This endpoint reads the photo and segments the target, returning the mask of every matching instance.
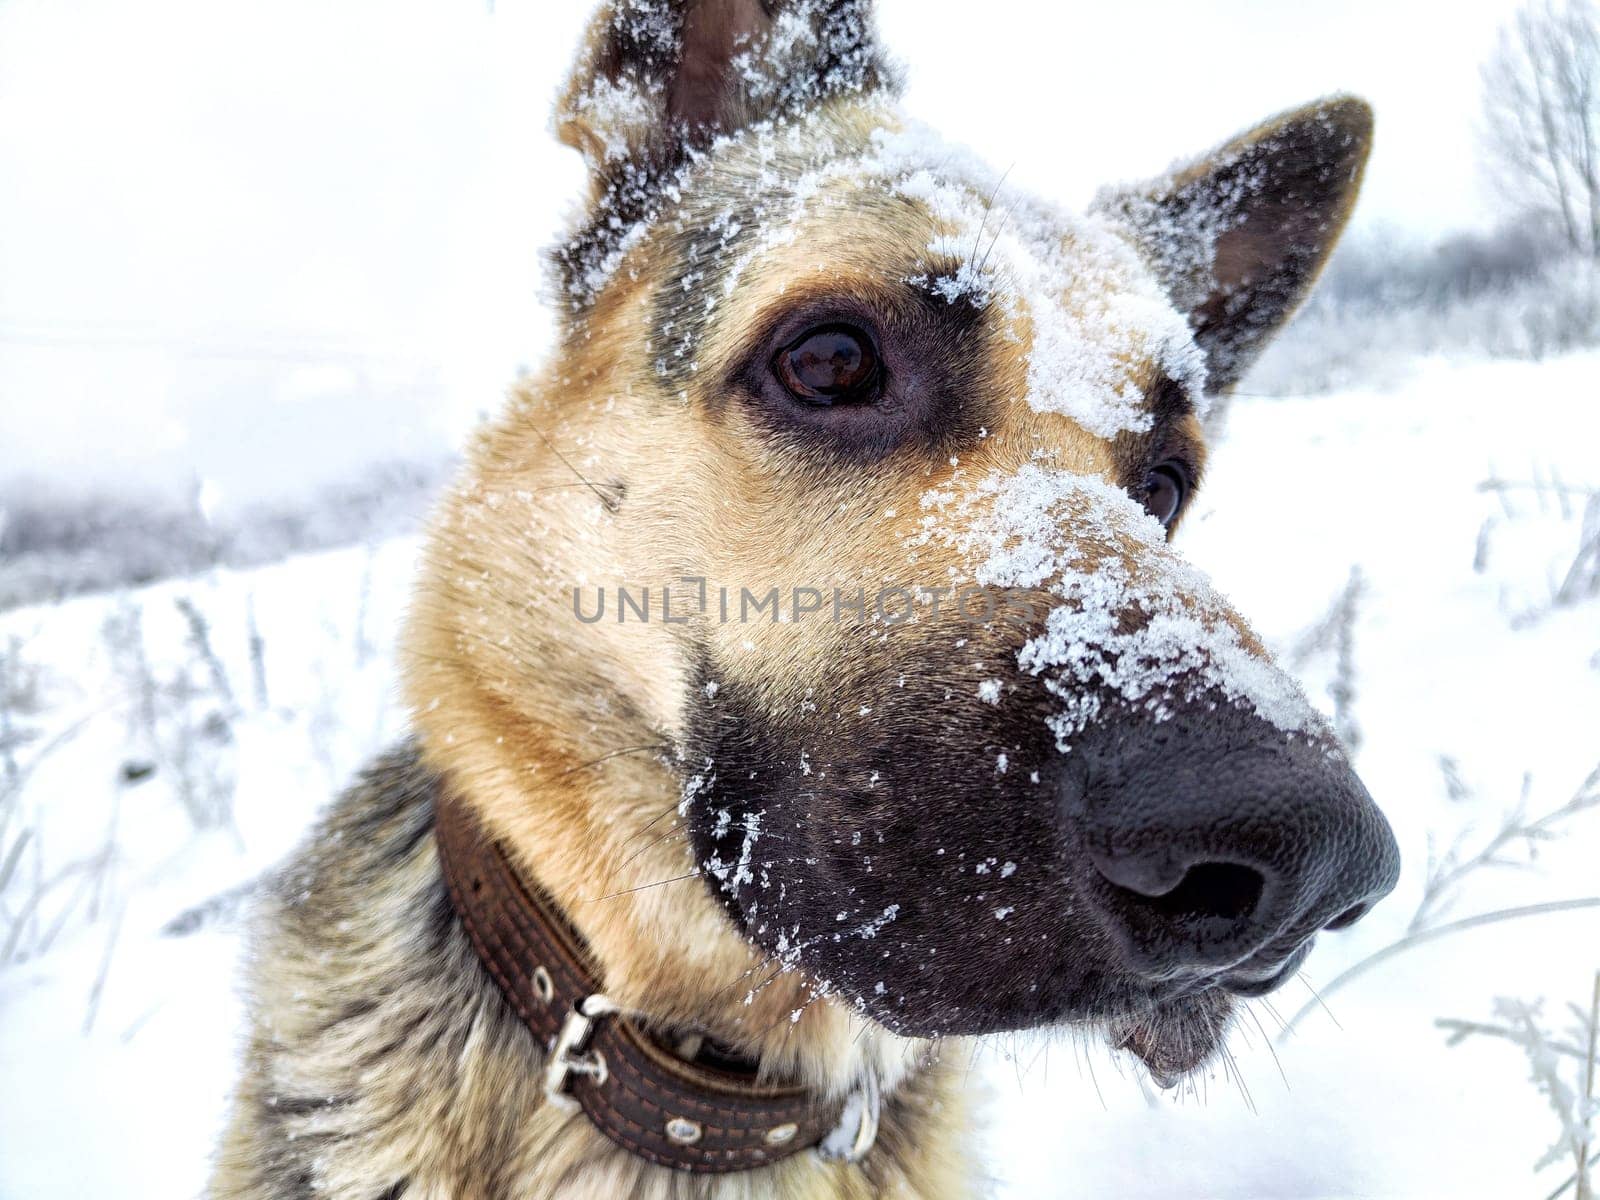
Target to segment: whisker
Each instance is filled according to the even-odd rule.
[[[1030,1076],[1042,1059],[1045,1063],[1044,1070],[1044,1083],[1048,1083],[1048,1054],[1050,1047],[1049,1039],[1044,1039],[1036,1053],[1032,1057],[1024,1071],[1024,1077]]]
[[[1270,1038],[1252,1004],[1248,1004],[1244,1006],[1259,1031],[1268,1050],[1272,1057],[1286,1089],[1290,1091],[1290,1085],[1282,1063],[1273,1046]]]
[[[653,743],[646,745],[628,747],[612,751],[593,759],[566,769],[560,773],[561,778],[594,767],[618,757],[650,750],[656,750],[665,751],[668,747],[663,743]],[[676,802],[668,811],[676,810]]]
[[[580,489],[595,486],[585,482],[544,485],[537,487],[523,490],[530,494],[534,494],[558,490],[569,490]],[[619,491],[623,489],[621,484],[605,484],[600,486]]]
[[[987,199],[982,219],[974,240],[974,245],[968,256],[969,261],[976,257],[987,222],[998,194],[1015,165],[1013,162],[1001,176]]]
[[[798,1024],[799,1018],[812,1005],[822,998],[825,993],[819,990],[811,992],[802,1002],[799,1008],[780,1016],[755,1035],[758,1039],[765,1038],[787,1021],[792,1026]]]
[[[675,836],[687,836],[693,832],[689,825],[674,825],[631,854],[611,869],[613,875],[639,857]],[[764,842],[771,841],[788,844],[791,840],[780,834],[763,830],[751,830],[747,827],[733,825],[733,829],[740,830]],[[778,860],[769,860],[764,866],[774,866]]]
[[[535,433],[556,458],[572,472],[601,502],[608,512],[616,512],[620,507],[620,502],[616,497],[609,495],[586,476],[558,449],[547,435],[536,426],[530,425]]]
[[[709,1002],[715,1006],[730,1000],[739,987],[752,975],[764,969],[779,956],[774,954],[765,957],[742,972],[727,984],[713,992],[709,998]]]
[[[1342,1031],[1343,1027],[1318,991],[1311,983],[1309,979],[1303,971],[1298,971],[1296,975],[1297,979],[1309,990],[1318,1004],[1337,1028]],[[1286,1026],[1285,1033],[1289,1032]]]
[[[1281,1034],[1289,1032],[1289,1026],[1270,999],[1266,997],[1260,997],[1256,1001],[1268,1014],[1279,1028]]]
[[[583,901],[587,903],[597,902],[611,899],[698,877],[701,873],[697,870],[678,876],[642,885]]]
[[[675,813],[682,807],[682,801],[675,801],[674,803],[647,822],[639,829],[624,839],[622,845],[625,846],[636,837],[642,836],[650,830],[653,826],[666,817]]]
[[[788,1029],[785,1030],[777,1051],[777,1057],[781,1059],[787,1056],[790,1044],[798,1024],[798,1022],[791,1022]]]
[[[758,983],[752,986],[749,991],[749,998],[753,1002],[754,998],[776,981],[790,971],[790,965],[787,961],[783,961],[779,955],[773,958],[779,958],[778,965],[763,979]]]
[[[612,875],[629,865],[639,857],[675,835],[689,833],[689,827],[685,825],[673,825],[656,837],[625,858],[610,870]]]
[[[963,1080],[963,1091],[969,1091],[972,1072],[978,1067],[980,1058],[987,1048],[986,1043],[980,1041],[968,1055],[966,1069]]]
[[[1105,1097],[1098,1082],[1094,1066],[1092,1054],[1086,1052],[1083,1061],[1086,1067],[1098,1100],[1103,1110],[1109,1113],[1109,1107],[1106,1102]]]
[[[985,269],[989,258],[993,253],[1010,219],[1020,202],[1020,198],[1012,203],[1004,214],[990,245],[977,269],[980,273]]]
[[[1258,1111],[1235,1056],[1225,1043],[1221,1048],[1225,1074],[1236,1087],[1252,1115],[1257,1115]]]

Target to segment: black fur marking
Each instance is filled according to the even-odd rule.
[[[384,1026],[385,1036],[363,1047],[356,1060],[360,1065],[371,1068],[376,1067],[406,1046],[417,1033],[432,1026],[431,1018],[424,1016],[414,1016],[396,1025],[391,1023]]]
[[[367,998],[344,1005],[331,1017],[325,1021],[322,1028],[325,1032],[352,1021],[358,1021],[376,1011],[378,1005],[375,999]]]
[[[273,1112],[285,1117],[304,1117],[347,1105],[351,1102],[351,1097],[284,1097],[280,1096],[271,1101],[268,1106]]]
[[[865,636],[850,679],[832,679],[815,710],[775,714],[760,692],[707,667],[721,687],[693,714],[689,761],[714,761],[716,776],[693,800],[687,817],[702,876],[742,930],[764,950],[802,965],[864,1011],[897,1032],[922,1036],[990,1032],[1149,1006],[1160,991],[1127,976],[1096,924],[1071,904],[1076,870],[1056,823],[1057,759],[1039,711],[1023,697],[1004,706],[953,706],[947,696],[958,677],[946,636],[930,637],[918,648],[895,642],[898,661],[922,661],[926,673],[901,687],[882,643]],[[1004,774],[995,769],[999,753],[1009,756]],[[773,838],[749,837],[753,825]]]
[[[589,218],[570,238],[553,249],[550,256],[560,283],[560,292],[569,313],[576,317],[585,313],[616,265],[623,236],[632,228],[657,221],[666,202],[667,185],[681,172],[680,163],[629,162],[621,165],[606,182]]]
[[[581,318],[615,266],[619,248],[636,225],[656,222],[671,205],[688,167],[714,150],[713,138],[768,120],[782,121],[842,95],[897,90],[900,83],[877,47],[871,16],[872,0],[765,0],[743,15],[744,28],[724,29],[711,23],[699,23],[686,39],[682,2],[648,5],[626,0],[618,5],[589,68],[598,79],[629,84],[663,104],[658,128],[633,131],[632,153],[624,159],[599,165],[600,195],[587,222],[552,255],[570,314]],[[765,52],[765,27],[786,9],[812,25],[813,37],[792,42],[793,59],[775,60]],[[754,73],[727,60],[753,49],[757,59]],[[733,6],[722,15],[735,20]]]

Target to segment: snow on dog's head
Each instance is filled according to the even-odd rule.
[[[559,724],[577,697],[608,747],[671,740],[690,842],[627,850],[641,883],[698,868],[724,927],[795,969],[810,990],[918,1037],[1099,1020],[1164,1075],[1195,1065],[1216,1043],[1231,995],[1269,989],[1301,959],[1316,929],[1354,918],[1393,882],[1389,835],[1323,726],[1221,595],[1168,545],[1202,483],[1207,405],[1234,382],[1311,286],[1354,200],[1370,132],[1366,106],[1340,98],[1287,114],[1144,186],[1108,190],[1082,215],[1022,195],[972,153],[949,145],[901,112],[863,0],[620,0],[601,15],[556,121],[591,166],[591,196],[555,259],[566,334],[546,386],[527,389],[485,439],[425,609],[445,639],[436,658],[470,658],[469,683],[533,729]],[[618,906],[661,930],[663,899],[651,891]],[[572,620],[575,583],[604,616]]]

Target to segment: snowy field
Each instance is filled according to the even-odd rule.
[[[1224,1064],[1170,1096],[1086,1036],[1016,1037],[984,1045],[970,1080],[991,1095],[982,1151],[998,1197],[1495,1200],[1572,1197],[1570,1149],[1550,1152],[1572,1112],[1600,942],[1600,351],[1551,352],[1600,338],[1600,274],[1563,262],[1555,273],[1408,308],[1386,293],[1308,313],[1247,380],[1179,546],[1210,572],[1334,719],[1401,840],[1406,872],[1395,895],[1351,932],[1325,935],[1302,976],[1243,1015]],[[547,136],[549,103],[593,0],[280,0],[14,0],[0,6],[0,528],[16,541],[21,501],[141,518],[168,505],[201,528],[193,561],[262,562],[282,549],[405,527],[392,483],[368,496],[357,487],[374,465],[438,463],[519,367],[540,360],[552,337],[537,254],[583,185],[578,159]],[[239,964],[249,883],[288,855],[315,813],[367,758],[402,734],[391,649],[418,547],[401,538],[0,613],[0,1200],[198,1195],[236,1071]],[[1380,130],[1350,242],[1394,285],[1408,238],[1430,248],[1498,220],[1479,162],[1480,66],[1517,0],[1461,0],[1444,21],[1426,0],[1359,0],[1313,7],[1230,0],[1094,6],[882,0],[884,39],[910,68],[907,108],[1006,169],[1011,185],[1079,207],[1107,180],[1142,176],[1276,110],[1346,89],[1374,102]],[[92,553],[0,562],[0,603],[170,570],[165,541],[143,559],[125,531],[89,539]],[[1528,908],[1544,911],[1456,931],[1453,923]],[[354,520],[353,487],[386,518]]]
[[[1575,908],[1438,937],[1390,958],[1348,986],[1330,987],[1343,970],[1401,937],[1477,914],[1600,894],[1600,808],[1539,820],[1600,787],[1600,598],[1578,548],[1599,541],[1599,353],[1537,363],[1426,361],[1387,388],[1299,399],[1239,398],[1182,544],[1266,635],[1356,747],[1358,767],[1399,834],[1407,865],[1398,893],[1354,931],[1324,937],[1302,978],[1248,1012],[1231,1041],[1232,1060],[1172,1096],[1149,1093],[1134,1066],[1074,1037],[1003,1039],[984,1047],[972,1082],[993,1095],[983,1153],[1003,1197],[1546,1197],[1572,1174],[1569,1154],[1534,1172],[1561,1127],[1518,1045],[1478,1033],[1453,1046],[1440,1018],[1497,1024],[1496,999],[1544,1000],[1543,1021],[1563,1035],[1600,966],[1600,908]],[[287,854],[313,814],[359,763],[404,727],[393,701],[391,639],[407,590],[416,544],[400,540],[0,615],[0,934],[0,1198],[191,1197],[201,1187],[235,1068],[241,923],[233,891]]]

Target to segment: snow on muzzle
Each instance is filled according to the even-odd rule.
[[[1244,996],[1269,992],[1300,964],[1317,930],[1349,926],[1395,886],[1400,863],[1395,839],[1329,728],[1208,580],[1167,546],[1164,530],[1124,493],[1099,479],[1031,464],[1016,472],[928,492],[921,541],[957,549],[980,586],[1024,590],[1049,599],[1048,613],[1017,652],[1017,671],[1050,696],[1046,720],[1057,749],[1059,828],[1074,884],[1134,975],[1153,981],[1207,980]]]

